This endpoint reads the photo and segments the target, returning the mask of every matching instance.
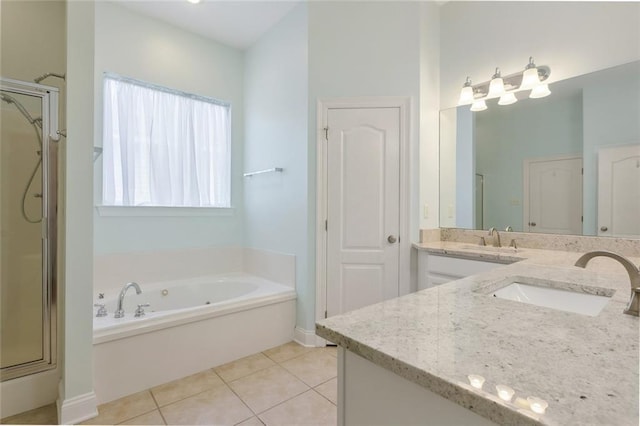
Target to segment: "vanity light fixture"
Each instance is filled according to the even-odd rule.
[[[505,92],[504,82],[501,76],[500,69],[496,68],[489,85],[489,91],[487,97],[492,98],[503,96]]]
[[[513,92],[508,92],[503,95],[499,98],[498,104],[502,106],[509,105],[510,105],[517,102],[517,98]]]
[[[483,111],[487,109],[487,107],[486,103],[484,99],[479,99],[481,100],[474,101],[470,109],[470,110],[474,112]]]
[[[533,57],[529,57],[529,61],[524,70],[503,77],[498,67],[491,80],[478,84],[472,85],[469,76],[464,84],[459,99],[458,105],[465,105],[472,104],[471,111],[481,111],[487,109],[485,99],[500,98],[498,105],[508,105],[518,102],[515,93],[526,90],[531,90],[530,98],[539,98],[547,96],[551,93],[545,81],[549,78],[550,70],[549,66],[537,66],[533,61]]]
[[[471,103],[474,101],[474,94],[472,86],[472,83],[469,77],[467,77],[460,94],[459,102],[458,103],[459,105],[463,105]]]

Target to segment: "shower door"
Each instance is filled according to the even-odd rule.
[[[54,368],[56,359],[55,274],[56,188],[57,148],[50,135],[57,125],[51,126],[52,119],[57,121],[57,89],[35,84],[3,79],[0,93],[0,341],[1,377],[2,381]]]

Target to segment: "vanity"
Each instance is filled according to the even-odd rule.
[[[318,335],[338,345],[338,424],[454,424],[477,425],[500,424],[548,424],[553,425],[594,424],[638,425],[639,317],[623,314],[630,292],[629,277],[620,263],[608,258],[592,259],[585,269],[573,266],[582,252],[525,248],[515,251],[476,248],[470,242],[434,241],[413,245],[420,255],[489,262],[497,266],[466,277],[318,322],[315,329]],[[497,292],[514,283],[584,295],[601,297],[606,300],[596,313],[579,313],[560,310],[574,302],[554,297],[545,297],[560,301],[560,306],[552,308],[496,296]],[[640,262],[640,251],[628,256],[637,266]],[[507,393],[500,385],[515,393],[506,402]]]

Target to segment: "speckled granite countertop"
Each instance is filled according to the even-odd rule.
[[[320,321],[315,326],[318,335],[499,424],[600,425],[638,425],[639,395],[639,318],[622,314],[631,291],[628,276],[620,264],[608,258],[594,258],[585,269],[572,266],[581,253],[529,249],[496,252],[455,242],[434,242],[414,245],[419,250],[483,260],[520,261],[480,274]],[[596,288],[616,290],[609,302],[598,316],[594,317],[559,311],[492,297],[489,293],[498,282],[515,276],[558,282],[560,286],[577,286],[591,292]],[[512,402],[506,403],[496,397],[496,384],[504,384],[514,388],[516,397],[536,396],[547,401],[549,406],[545,414],[539,415]],[[481,391],[468,386],[468,374],[482,375],[486,380]],[[640,258],[632,257],[637,266]]]

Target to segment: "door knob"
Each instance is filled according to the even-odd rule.
[[[599,229],[603,232],[604,232],[608,231],[608,227],[604,226],[603,226]]]
[[[536,223],[534,222],[530,222],[529,225],[533,227],[537,226],[536,225]]]
[[[388,242],[392,244],[396,242],[397,240],[397,238],[395,236],[391,235],[389,235],[387,239]]]

